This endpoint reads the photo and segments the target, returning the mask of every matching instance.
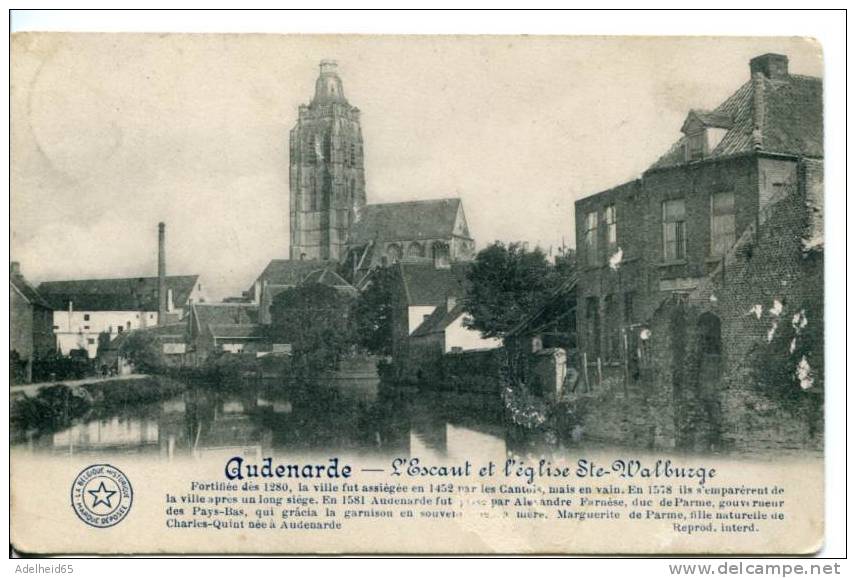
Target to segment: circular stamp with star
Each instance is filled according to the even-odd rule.
[[[130,511],[133,500],[133,490],[130,482],[125,474],[121,470],[109,464],[96,464],[88,467],[81,471],[72,484],[71,493],[71,504],[77,516],[84,522],[91,526],[98,528],[105,528],[113,526],[122,521]]]

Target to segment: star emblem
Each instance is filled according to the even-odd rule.
[[[86,491],[94,497],[94,501],[92,507],[96,507],[100,504],[105,504],[108,508],[112,508],[111,497],[118,492],[116,491],[107,490],[103,480],[100,484],[96,490],[90,490]]]

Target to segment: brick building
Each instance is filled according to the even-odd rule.
[[[56,342],[52,328],[53,310],[50,304],[22,275],[19,263],[13,261],[10,265],[10,345],[12,380],[16,382],[28,382],[32,380],[33,360],[54,351],[56,347]]]
[[[750,79],[713,111],[690,110],[677,143],[637,179],[576,202],[576,234],[579,264],[577,325],[580,348],[589,364],[622,367],[624,375],[644,375],[637,367],[645,364],[655,372],[654,382],[663,388],[659,407],[675,410],[677,398],[709,416],[708,423],[727,428],[729,405],[720,396],[723,379],[745,365],[747,357],[767,336],[745,326],[749,309],[763,317],[771,308],[782,315],[799,313],[786,309],[812,293],[814,301],[806,305],[822,321],[822,256],[811,258],[802,253],[803,242],[823,247],[811,231],[822,231],[823,147],[822,79],[789,73],[787,56],[766,53],[750,60]],[[654,436],[666,445],[690,441],[679,430],[691,417],[666,413]],[[685,387],[691,377],[708,385],[698,387],[711,394],[690,395]],[[695,307],[698,313],[676,322],[671,308]],[[794,212],[790,221],[781,215],[786,205]],[[783,313],[774,303],[790,302]],[[763,252],[754,244],[764,238]],[[715,366],[703,364],[716,358]],[[707,438],[721,438],[721,432]]]
[[[579,278],[578,287],[579,304],[577,323],[580,345],[590,362],[599,357],[605,362],[620,362],[623,357],[625,329],[643,323],[671,293],[687,294],[697,287],[702,279],[717,268],[742,231],[759,222],[765,208],[786,191],[802,186],[800,167],[809,159],[822,161],[822,80],[815,78],[789,74],[786,56],[767,54],[750,61],[750,79],[714,111],[691,110],[682,128],[683,135],[672,148],[637,179],[575,202]]]

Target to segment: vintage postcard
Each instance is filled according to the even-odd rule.
[[[17,33],[11,40],[10,454],[12,547],[19,554],[809,554],[824,543],[824,203],[823,52],[808,38]]]

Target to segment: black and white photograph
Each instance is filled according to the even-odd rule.
[[[98,33],[21,31],[10,36],[10,440],[11,548],[22,555],[110,554],[615,554],[802,555],[816,553],[824,543],[825,414],[832,403],[825,381],[824,49],[815,38],[795,36],[608,36]]]

